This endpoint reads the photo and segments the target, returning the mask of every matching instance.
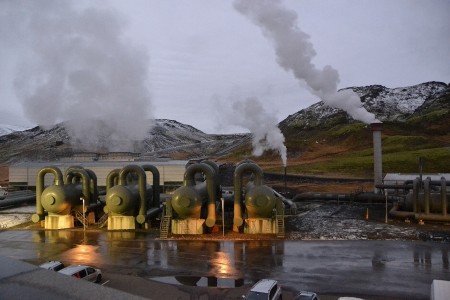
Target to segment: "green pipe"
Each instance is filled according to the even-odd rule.
[[[198,172],[203,172],[206,177],[206,181],[208,198],[207,209],[207,217],[205,222],[206,226],[211,227],[215,226],[216,220],[216,185],[215,174],[214,170],[210,165],[203,163],[190,165],[186,170],[184,177],[184,186],[191,187],[195,186],[195,174]]]
[[[72,181],[73,177],[80,177],[82,180],[82,194],[85,200],[89,203],[91,202],[90,177],[87,171],[81,168],[82,169],[78,168],[74,167],[76,168],[69,168],[66,172],[65,184],[72,184]]]
[[[55,185],[63,185],[63,175],[60,169],[55,166],[48,166],[43,168],[39,171],[37,175],[36,186],[36,214],[32,214],[32,222],[36,223],[44,219],[44,211],[43,207],[41,203],[41,196],[43,192],[44,188],[44,178],[46,174],[51,173],[54,175],[55,179],[54,181]]]
[[[251,172],[254,174],[255,178],[254,182],[257,187],[263,184],[263,172],[261,168],[255,163],[251,161],[246,160],[239,163],[235,170],[234,177],[234,218],[233,222],[235,226],[239,227],[243,225],[242,206],[242,178],[243,174],[247,172]]]
[[[159,192],[160,184],[160,175],[159,171],[155,166],[151,165],[143,165],[142,167],[145,171],[149,171],[152,173],[153,177],[153,181],[152,190],[153,194],[152,201],[152,207],[159,207],[160,205],[160,190]]]
[[[119,174],[119,185],[125,186],[127,182],[127,175],[131,173],[135,173],[138,177],[138,186],[140,201],[139,212],[137,217],[136,215],[136,221],[140,224],[145,224],[147,207],[146,202],[146,176],[145,172],[141,166],[135,165],[128,165],[121,170]]]
[[[107,193],[109,189],[113,187],[113,186],[118,184],[118,180],[120,169],[114,169],[107,175],[106,182],[106,191]]]
[[[85,169],[88,174],[90,178],[89,187],[91,194],[91,204],[97,204],[98,196],[99,192],[98,191],[97,177],[95,173],[91,170],[89,169]]]

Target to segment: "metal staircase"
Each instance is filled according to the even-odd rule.
[[[97,223],[99,228],[101,228],[105,226],[106,226],[106,225],[108,222],[108,214],[104,214],[98,221]]]
[[[286,237],[285,236],[284,219],[284,215],[278,215],[277,213],[276,217],[277,231],[277,237],[282,238]]]
[[[171,220],[171,217],[166,215],[162,218],[160,226],[160,238],[163,239],[167,239],[169,232]]]
[[[80,221],[83,226],[86,227],[88,226],[88,220],[84,215],[84,214],[78,211],[75,211],[74,209],[75,218],[79,221]]]

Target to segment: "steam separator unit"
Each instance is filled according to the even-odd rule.
[[[97,179],[95,175],[91,170],[83,168],[79,166],[73,166],[67,169],[64,176],[59,168],[52,166],[41,168],[37,175],[36,186],[36,213],[32,215],[32,221],[36,223],[43,221],[45,229],[56,229],[73,228],[75,223],[75,217],[84,224],[91,222],[95,224],[95,218],[96,210],[102,205],[98,200]],[[44,188],[44,177],[48,174],[53,174],[54,178],[54,184]]]
[[[234,208],[233,231],[239,232],[242,227],[245,233],[254,234],[271,234],[284,235],[284,204],[281,198],[277,197],[273,190],[267,186],[263,184],[263,171],[256,163],[246,160],[237,165],[234,175]],[[249,181],[243,189],[243,177],[245,173],[251,173],[253,180]]]
[[[166,209],[164,218],[168,224],[160,226],[163,228],[170,227],[172,234],[203,234],[224,225],[229,220],[223,220],[222,224],[216,220],[222,200],[228,206],[229,199],[222,196],[222,189],[219,183],[219,169],[215,163],[208,161],[202,161],[187,166],[185,173],[183,186],[175,191],[172,198],[166,201]],[[246,160],[237,165],[234,175],[234,190],[232,204],[233,215],[222,215],[233,218],[233,231],[254,234],[271,234],[284,235],[284,206],[283,199],[277,196],[276,192],[263,184],[263,171],[256,163]],[[244,175],[250,174],[254,179],[247,182],[244,189],[243,184]]]
[[[135,229],[138,224],[146,227],[148,219],[162,212],[162,207],[160,201],[159,184],[160,178],[158,169],[152,165],[145,165],[141,166],[135,165],[129,165],[124,167],[120,170],[116,169],[110,172],[107,177],[106,191],[104,211],[107,215],[108,230],[124,230]],[[153,183],[152,187],[147,187],[147,180],[146,171],[152,172],[153,178]]]
[[[212,162],[208,161],[204,161],[199,163],[195,163],[187,166],[184,176],[183,185],[174,191],[172,198],[166,201],[166,217],[171,219],[172,234],[203,234],[205,226],[210,229],[216,224],[216,213],[219,200],[220,187],[218,181],[218,167]],[[203,180],[195,180],[198,176],[206,178]]]

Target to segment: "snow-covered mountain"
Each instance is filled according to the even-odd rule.
[[[407,87],[389,88],[379,85],[375,85],[360,87],[348,87],[359,95],[364,107],[370,112],[375,114],[375,117],[382,122],[389,121],[403,121],[429,102],[437,99],[441,96],[450,91],[450,86],[442,82],[427,82],[420,84]],[[303,110],[291,115],[280,123],[281,128],[292,126],[299,128],[311,128],[323,124],[329,124],[346,120],[350,122],[354,120],[342,110],[327,106],[322,100]]]
[[[379,85],[350,88],[360,95],[364,107],[370,112],[374,113],[378,119],[384,122],[395,122],[396,126],[414,118],[423,123],[434,123],[433,134],[437,132],[442,135],[448,134],[449,129],[447,116],[450,112],[450,86],[441,82],[429,82],[417,85],[390,89]],[[173,120],[159,119],[148,121],[153,125],[143,141],[136,141],[131,152],[138,154],[143,158],[150,157],[170,157],[180,159],[185,159],[209,156],[219,157],[237,153],[236,159],[248,156],[251,151],[251,134],[233,134],[221,135],[207,134],[189,125],[183,124]],[[11,163],[19,161],[29,161],[40,160],[53,161],[65,157],[69,157],[78,152],[92,152],[103,153],[109,150],[104,148],[96,149],[81,149],[71,138],[66,129],[67,124],[61,123],[48,130],[38,127],[22,131],[17,127],[0,126],[0,131],[3,127],[14,132],[0,136],[0,163]],[[319,102],[286,118],[278,125],[286,137],[286,144],[291,156],[295,153],[300,153],[304,150],[295,149],[306,142],[306,136],[309,140],[316,141],[315,134],[337,125],[341,125],[356,122],[344,111],[326,106],[323,102]],[[428,119],[418,118],[422,115],[426,115]],[[97,126],[102,126],[101,121]],[[106,141],[110,138],[105,136]]]
[[[7,135],[14,132],[27,130],[29,128],[19,126],[3,124],[0,124],[0,136]]]

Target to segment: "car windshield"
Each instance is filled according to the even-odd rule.
[[[251,291],[247,294],[246,299],[251,300],[257,300],[268,299],[268,294],[266,293],[264,293]]]

